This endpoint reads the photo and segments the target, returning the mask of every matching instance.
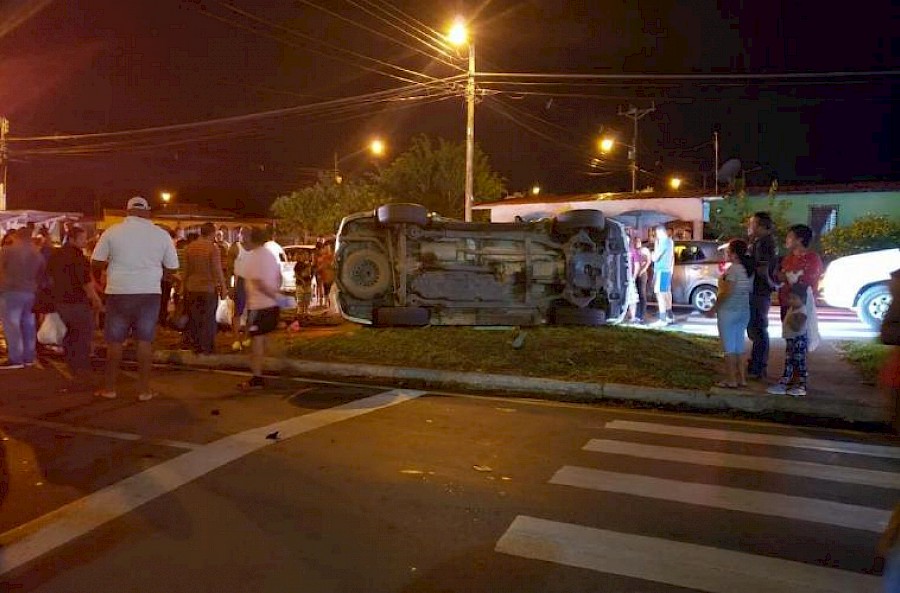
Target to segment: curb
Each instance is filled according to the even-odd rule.
[[[735,411],[758,415],[789,414],[847,422],[886,423],[891,421],[890,411],[883,407],[868,406],[851,400],[818,401],[814,399],[764,395],[712,387],[709,391],[650,387],[612,383],[593,383],[520,376],[367,364],[334,363],[267,357],[264,362],[265,372],[301,377],[325,377],[334,379],[381,380],[412,382],[418,386],[436,389],[466,388],[492,392],[510,392],[538,397],[562,397],[587,401],[610,401],[679,406],[706,411]],[[214,369],[249,370],[249,360],[245,354],[197,355],[188,351],[154,351],[154,363]]]

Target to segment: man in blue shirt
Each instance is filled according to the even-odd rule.
[[[658,311],[658,321],[653,325],[660,326],[666,326],[675,322],[674,315],[672,311],[672,300],[671,285],[674,268],[674,244],[665,226],[660,225],[655,228],[656,238],[652,258],[654,265],[654,291],[657,297]]]

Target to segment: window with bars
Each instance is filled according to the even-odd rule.
[[[816,240],[836,227],[839,207],[838,205],[816,205],[809,207],[809,225],[813,231]]]

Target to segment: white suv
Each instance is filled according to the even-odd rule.
[[[821,284],[823,300],[830,306],[854,309],[861,321],[876,329],[880,328],[881,322],[892,300],[888,285],[891,272],[900,268],[900,249],[896,248],[859,254],[838,258],[829,264]]]

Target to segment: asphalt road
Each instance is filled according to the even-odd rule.
[[[43,593],[104,592],[551,592],[670,593],[689,591],[775,593],[805,591],[848,593],[878,590],[879,580],[872,572],[875,542],[900,494],[900,448],[892,437],[701,417],[511,399],[430,393],[394,388],[277,379],[268,390],[247,395],[235,390],[236,375],[160,369],[154,379],[164,395],[148,403],[137,403],[128,377],[119,400],[99,401],[66,381],[53,367],[5,374],[0,400],[3,488],[0,493],[0,590]]]

